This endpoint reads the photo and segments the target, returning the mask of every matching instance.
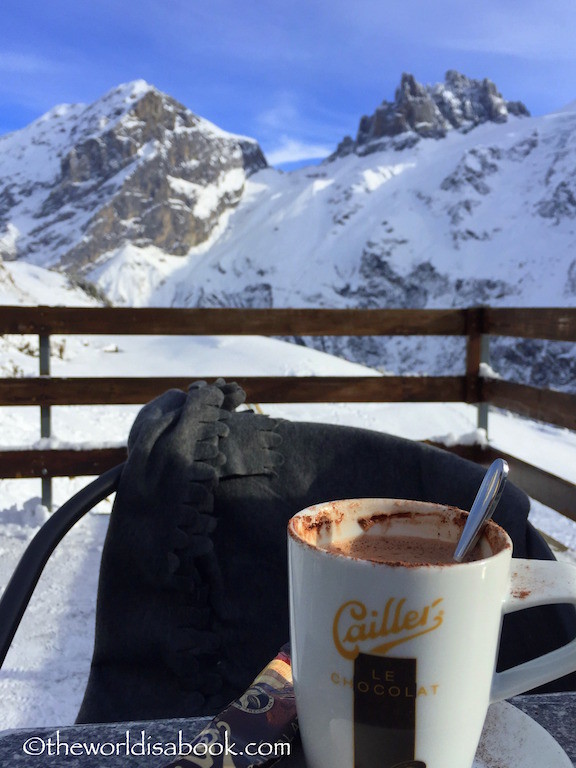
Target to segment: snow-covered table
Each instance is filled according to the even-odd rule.
[[[0,733],[0,766],[14,768],[161,768],[174,760],[173,752],[182,743],[190,742],[211,718],[196,718],[158,721],[73,726],[32,730],[22,730]],[[576,692],[515,697],[511,702],[542,725],[560,744],[572,761],[576,764]]]

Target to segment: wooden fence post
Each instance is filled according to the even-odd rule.
[[[39,370],[40,376],[50,377],[50,335],[39,334]],[[51,438],[51,409],[49,405],[46,406],[40,405],[40,428],[41,438]],[[50,476],[44,474],[41,479],[42,489],[42,505],[51,511],[52,509],[52,481]]]
[[[489,337],[486,333],[486,315],[484,307],[474,307],[467,310],[466,322],[467,336],[466,383],[466,403],[477,404],[477,428],[485,431],[488,437],[488,422],[489,404],[485,401],[483,391],[483,379],[481,375],[481,363],[489,363]]]

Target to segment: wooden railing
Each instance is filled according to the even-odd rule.
[[[489,359],[489,337],[504,336],[576,342],[576,309],[544,309],[476,308],[439,310],[221,309],[153,309],[2,306],[0,310],[0,334],[33,334],[39,337],[39,377],[0,378],[0,406],[40,406],[42,436],[49,437],[51,406],[142,404],[171,387],[184,388],[193,380],[215,378],[192,368],[188,377],[102,377],[58,378],[50,375],[50,336],[80,334],[131,335],[401,336],[457,336],[466,338],[466,372],[460,376],[303,376],[293,377],[261,376],[250,377],[229,375],[225,378],[239,382],[251,403],[304,402],[463,402],[479,405],[479,425],[487,427],[488,406],[495,406],[576,431],[576,395],[481,376],[481,364]],[[91,449],[81,450],[13,450],[0,452],[0,477],[43,477],[99,473],[124,459],[125,449]],[[576,489],[573,485],[521,462],[516,465],[532,495],[576,520]],[[485,464],[490,458],[490,450],[478,448],[456,449]]]

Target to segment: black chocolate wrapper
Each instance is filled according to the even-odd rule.
[[[245,693],[214,718],[187,746],[189,753],[168,764],[164,768],[236,768],[263,767],[290,755],[292,741],[298,730],[289,645],[287,643],[257,677]]]

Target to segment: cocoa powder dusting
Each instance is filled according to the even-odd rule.
[[[531,595],[533,591],[526,589],[517,589],[512,592],[513,597],[517,599],[525,599]]]

